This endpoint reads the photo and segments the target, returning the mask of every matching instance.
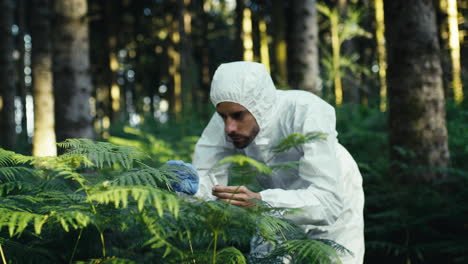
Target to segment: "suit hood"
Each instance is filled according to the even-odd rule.
[[[254,117],[259,125],[260,131],[258,137],[263,138],[267,129],[271,121],[276,100],[276,89],[270,75],[263,64],[252,62],[230,62],[232,63],[221,64],[216,71],[213,78],[211,86],[210,97],[211,101],[215,107],[222,102],[233,102],[241,105],[247,109]]]

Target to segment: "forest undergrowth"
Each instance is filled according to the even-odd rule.
[[[283,217],[289,211],[283,208],[273,208],[259,201],[254,208],[237,207],[220,201],[204,201],[191,197],[178,195],[171,190],[171,183],[179,180],[174,169],[184,169],[164,164],[156,167],[145,163],[152,157],[135,147],[118,145],[107,142],[95,142],[85,139],[70,139],[57,145],[66,151],[58,157],[31,157],[0,149],[0,253],[3,263],[221,263],[282,263],[283,257],[292,258],[298,263],[331,263],[338,260],[338,253],[350,254],[346,249],[332,241],[311,239],[298,227]],[[244,172],[241,181],[247,180],[246,175],[253,177],[258,173],[269,173],[274,169],[246,157],[235,156],[221,162],[235,164]],[[255,236],[277,246],[268,256],[249,255],[250,240]],[[278,152],[319,138],[313,134],[303,135],[293,134],[280,143]]]

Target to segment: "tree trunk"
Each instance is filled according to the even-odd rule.
[[[316,0],[298,0],[296,1],[291,1],[291,14],[292,22],[288,48],[289,53],[289,78],[292,88],[297,89],[306,90],[314,93],[320,95],[320,84],[318,56],[318,30],[316,6]]]
[[[359,78],[353,73],[351,69],[339,69],[342,73],[341,77],[342,87],[343,101],[347,103],[358,104],[360,103],[360,97],[359,88],[363,86]],[[351,21],[350,16],[350,11],[353,6],[354,5],[346,0],[339,0],[337,8],[338,8],[338,16],[340,24],[338,28],[343,32],[344,23],[346,26],[347,21]],[[351,38],[346,40],[339,37],[340,46],[341,53],[339,57],[343,56],[346,54],[349,56],[355,54],[359,54],[359,46],[355,38]],[[341,65],[341,57],[340,59],[340,67]]]
[[[95,48],[90,50],[91,67],[93,82],[93,87],[95,87],[96,109],[96,117],[95,123],[96,133],[101,137],[106,137],[109,123],[113,113],[112,108],[111,91],[113,76],[110,65],[110,60],[109,29],[114,22],[110,21],[113,16],[107,13],[107,9],[108,1],[102,0],[94,1],[89,7],[90,15],[96,18],[89,24],[90,32],[90,46]]]
[[[451,87],[453,91],[455,102],[459,104],[463,102],[464,95],[463,94],[463,87],[461,77],[461,72],[460,49],[460,41],[458,25],[458,17],[457,0],[447,0],[447,8],[449,31],[448,29],[449,37],[449,44],[451,59],[452,78],[451,83]]]
[[[273,59],[274,64],[272,66],[275,73],[273,76],[277,83],[282,84],[286,84],[288,80],[287,75],[287,52],[285,27],[286,27],[285,11],[284,1],[280,0],[272,0],[272,31],[273,53],[274,54]]]
[[[2,38],[0,41],[0,94],[2,98],[2,104],[0,116],[0,146],[6,149],[14,149],[16,142],[15,108],[15,65],[13,57],[14,47],[14,38],[12,34],[12,28],[14,21],[14,0],[0,0],[0,9],[2,13],[0,17],[0,35]]]
[[[123,98],[125,97],[120,86],[117,83],[117,71],[119,67],[119,63],[117,58],[118,42],[118,37],[117,32],[121,25],[120,19],[111,19],[117,16],[121,16],[116,9],[118,8],[123,9],[120,4],[105,0],[103,0],[105,5],[104,21],[108,35],[107,40],[106,47],[108,47],[108,57],[109,55],[108,65],[109,69],[104,70],[109,71],[108,76],[110,83],[109,98],[108,96],[109,104],[109,120],[112,122],[118,121],[124,114],[125,110],[122,106],[124,101]],[[104,123],[103,128],[107,131],[106,123]]]
[[[17,91],[21,101],[21,108],[22,116],[21,120],[22,136],[23,139],[27,140],[28,133],[27,118],[28,118],[26,108],[26,99],[29,92],[29,87],[26,84],[25,79],[26,75],[24,71],[25,69],[25,56],[26,52],[25,47],[25,36],[27,31],[26,28],[26,0],[16,0],[16,13],[17,19],[18,31],[16,39],[16,47],[19,55],[16,62],[17,82]]]
[[[402,171],[395,166],[392,174],[402,181],[414,182],[430,180],[445,175],[435,171],[433,167],[447,167],[449,162],[449,153],[448,148],[441,66],[439,56],[440,50],[438,41],[435,14],[435,8],[432,1],[426,0],[385,0],[384,4],[388,61],[387,79],[389,92],[390,132],[391,158],[395,163],[404,162],[413,168],[417,167],[423,170]]]
[[[374,0],[375,14],[376,31],[375,36],[377,44],[377,50],[379,70],[379,77],[380,83],[379,98],[380,96],[379,108],[381,112],[385,112],[387,109],[387,91],[386,74],[387,64],[386,55],[385,38],[384,34],[385,30],[383,4],[383,0]]]
[[[57,153],[55,144],[56,140],[54,128],[54,104],[53,91],[51,41],[50,40],[51,34],[50,0],[32,0],[32,19],[31,32],[33,44],[32,55],[33,84],[34,106],[34,128],[33,149],[32,154],[35,156],[55,156]]]
[[[208,17],[207,10],[204,9],[204,5],[205,1],[197,1],[196,4],[197,4],[200,24],[196,24],[201,30],[201,34],[199,37],[199,44],[196,49],[200,51],[201,63],[201,87],[199,90],[198,96],[193,99],[195,99],[194,103],[200,104],[200,109],[203,114],[205,114],[205,103],[201,104],[200,102],[209,102],[210,80],[211,76],[210,69],[210,62],[209,41],[207,36],[209,32],[208,27]]]
[[[236,0],[236,4],[235,13],[236,13],[235,22],[236,33],[235,34],[234,56],[234,60],[242,60],[243,56],[244,56],[243,39],[243,25],[244,17],[243,17],[245,5],[245,0]]]
[[[179,46],[181,63],[180,67],[182,92],[183,111],[184,115],[192,113],[195,109],[194,98],[196,97],[196,93],[199,88],[198,83],[197,75],[195,71],[195,64],[193,56],[193,47],[191,35],[192,31],[191,29],[192,13],[190,10],[190,0],[178,0],[178,6],[180,7],[179,20],[179,26],[180,42]]]
[[[90,74],[89,51],[88,22],[86,17],[87,11],[87,4],[86,0],[54,0],[54,10],[55,20],[53,24],[53,45],[54,51],[53,64],[54,84],[56,129],[57,139],[60,141],[70,138],[93,138],[94,136],[89,102],[92,88]]]
[[[254,53],[254,48],[253,29],[252,12],[250,8],[246,7],[245,7],[243,12],[242,19],[242,30],[243,52],[243,60],[246,61],[253,61],[255,60]]]

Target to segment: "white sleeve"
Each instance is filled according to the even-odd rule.
[[[341,196],[340,171],[339,162],[336,154],[337,134],[335,130],[335,117],[334,110],[332,110],[320,116],[309,114],[299,131],[304,134],[308,132],[323,132],[328,134],[326,140],[315,140],[302,146],[303,156],[300,160],[299,171],[299,177],[310,184],[306,188],[295,190],[273,189],[268,189],[261,192],[262,199],[274,207],[296,208],[301,210],[287,217],[298,224],[307,225],[329,225],[335,222],[342,210],[343,204]]]
[[[214,200],[215,198],[212,194],[211,189],[215,184],[227,185],[228,179],[228,165],[214,167],[219,161],[228,156],[233,154],[233,147],[228,145],[226,142],[224,134],[224,125],[222,120],[216,112],[203,132],[201,137],[195,147],[195,151],[193,161],[193,165],[196,169],[198,173],[200,181],[199,188],[195,196],[207,200]]]

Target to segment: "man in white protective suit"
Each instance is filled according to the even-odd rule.
[[[363,218],[364,196],[362,186],[362,178],[356,163],[344,147],[338,143],[335,127],[336,120],[334,108],[320,98],[309,92],[297,90],[276,90],[269,73],[262,64],[250,62],[233,62],[220,65],[214,75],[211,86],[210,98],[217,111],[211,119],[196,145],[193,164],[199,176],[199,187],[194,196],[208,200],[219,199],[234,205],[248,207],[253,205],[252,198],[260,199],[275,207],[303,209],[287,217],[300,225],[314,238],[330,239],[352,251],[354,255],[339,256],[344,264],[363,264],[364,249]],[[300,161],[298,172],[281,171],[269,176],[256,177],[263,189],[258,194],[245,187],[228,186],[228,170],[211,170],[212,167],[225,157],[236,154],[242,154],[270,165],[288,161]],[[305,134],[309,132],[320,132],[328,134],[325,140],[315,140],[273,157],[272,147],[282,139],[293,133]]]

